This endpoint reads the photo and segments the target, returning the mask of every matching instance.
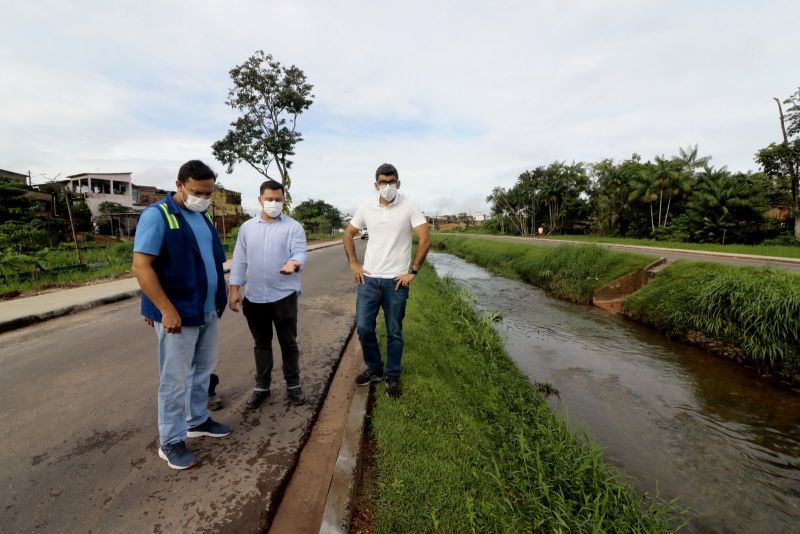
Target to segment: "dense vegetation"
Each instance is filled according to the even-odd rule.
[[[476,317],[471,302],[452,281],[438,279],[433,269],[424,268],[413,285],[405,322],[404,393],[399,401],[389,400],[378,386],[372,421],[372,432],[376,447],[377,490],[372,497],[377,532],[667,532],[666,508],[648,504],[605,465],[600,452],[585,439],[570,432],[562,418],[555,414],[505,353],[502,341],[493,330],[491,316]]]
[[[709,164],[710,157],[700,157],[696,146],[679,150],[679,155],[669,158],[659,156],[647,162],[637,155],[622,161],[605,160],[595,163],[572,163],[556,162],[521,173],[511,188],[496,187],[487,198],[492,207],[493,218],[486,223],[487,229],[518,235],[535,234],[540,227],[547,234],[595,234],[664,240],[718,243],[757,243],[780,236],[788,244],[792,243],[792,222],[789,217],[792,200],[789,179],[779,173],[759,172],[732,172],[723,167],[715,168]]]

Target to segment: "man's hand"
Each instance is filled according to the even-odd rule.
[[[363,269],[362,265],[356,262],[350,264],[351,272],[353,273],[356,283],[360,285],[365,283],[364,276],[371,274],[371,273]]]
[[[299,269],[299,263],[294,260],[289,260],[282,266],[280,270],[279,269],[280,274],[289,275],[293,273]]]
[[[230,286],[229,290],[228,301],[229,308],[234,312],[238,313],[240,308],[243,303],[243,297],[240,290],[239,286]]]
[[[396,290],[399,290],[400,287],[408,287],[410,283],[417,276],[412,273],[407,273],[407,274],[396,277],[394,279],[396,282]]]
[[[154,327],[154,322],[152,319],[145,317],[144,318],[144,322],[151,327]]]
[[[168,333],[180,333],[181,331],[182,321],[180,315],[174,307],[170,306],[167,310],[162,310],[162,324]]]

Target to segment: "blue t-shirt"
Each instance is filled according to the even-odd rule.
[[[204,264],[208,282],[208,289],[204,309],[205,313],[216,311],[215,297],[217,289],[217,268],[214,260],[212,235],[203,213],[195,212],[181,208],[181,212],[184,218],[188,223],[197,241]],[[143,210],[136,227],[134,246],[134,252],[142,253],[155,256],[159,255],[167,228],[167,224],[163,214],[160,209],[155,208]]]

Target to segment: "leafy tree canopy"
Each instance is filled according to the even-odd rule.
[[[244,162],[264,176],[281,182],[285,186],[287,205],[290,201],[289,189],[291,184],[289,172],[292,166],[295,145],[303,139],[297,128],[297,118],[313,104],[312,85],[308,83],[304,72],[296,66],[285,67],[271,55],[259,50],[243,63],[233,68],[229,73],[234,86],[229,91],[226,104],[240,114],[230,127],[224,138],[212,144],[212,149],[215,156],[226,168],[227,173],[232,173],[235,165]],[[269,171],[274,162],[278,176],[270,175]]]

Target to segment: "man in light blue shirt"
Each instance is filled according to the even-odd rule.
[[[305,398],[300,383],[299,352],[297,341],[297,320],[298,298],[301,291],[300,271],[305,263],[307,255],[306,235],[301,225],[283,212],[284,186],[271,179],[261,184],[259,202],[263,208],[259,216],[245,222],[240,228],[235,247],[230,275],[229,308],[236,313],[242,308],[255,342],[254,351],[256,370],[254,391],[247,402],[247,409],[257,409],[270,395],[271,375],[273,364],[272,343],[273,323],[281,349],[283,363],[282,367],[290,401],[296,405],[304,404]]]

